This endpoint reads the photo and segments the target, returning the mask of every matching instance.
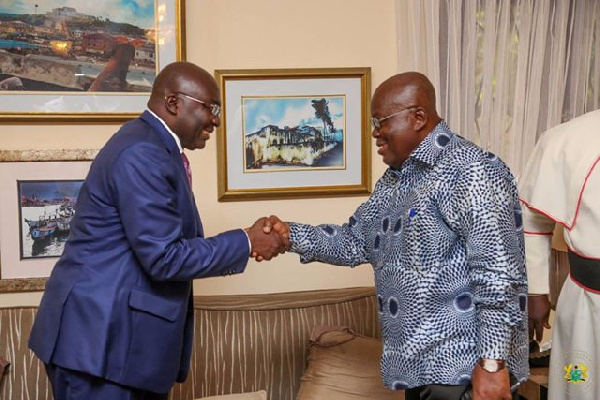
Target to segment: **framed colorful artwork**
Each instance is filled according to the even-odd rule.
[[[128,0],[77,0],[68,2],[56,1],[19,0],[15,2],[0,2],[0,121],[39,120],[55,120],[68,122],[103,121],[121,121],[135,117],[145,108],[154,79],[159,70],[169,63],[184,59],[184,0],[154,0],[141,2]]]
[[[369,118],[370,68],[328,68],[324,69],[229,70],[217,70],[215,74],[221,90],[223,113],[218,142],[218,193],[220,201],[258,199],[359,195],[370,192],[370,135]]]
[[[58,257],[62,254],[70,229],[70,223],[73,216],[76,199],[83,183],[82,179],[69,180],[59,179],[46,179],[42,180],[17,180],[17,192],[19,203],[18,210],[19,220],[20,260],[51,257]]]
[[[0,194],[0,292],[9,292],[42,290],[46,280],[58,258],[62,253],[69,232],[70,222],[75,212],[75,202],[93,158],[97,155],[97,150],[0,150],[0,184],[3,189]]]

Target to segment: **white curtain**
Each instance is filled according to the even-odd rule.
[[[600,107],[600,1],[591,0],[396,0],[397,17],[398,71],[416,70],[426,74],[436,87],[438,96],[438,110],[454,131],[498,155],[508,164],[515,175],[519,175],[540,134],[547,129],[571,118]]]

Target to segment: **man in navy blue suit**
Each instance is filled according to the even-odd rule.
[[[169,65],[157,75],[146,111],[138,118],[125,124],[106,144],[92,164],[79,196],[68,242],[48,281],[29,340],[29,346],[44,363],[51,383],[55,400],[164,399],[175,382],[183,382],[188,372],[193,331],[192,280],[198,278],[243,273],[251,253],[267,260],[286,250],[287,240],[275,234],[265,234],[262,229],[265,219],[261,219],[250,228],[231,230],[206,239],[191,188],[191,176],[183,148],[191,150],[204,147],[212,132],[220,123],[220,99],[218,86],[210,74],[192,63],[178,62]]]

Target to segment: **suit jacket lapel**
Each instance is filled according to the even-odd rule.
[[[177,165],[180,171],[181,179],[185,181],[186,185],[189,189],[192,204],[194,205],[193,210],[195,217],[195,225],[196,236],[204,236],[203,228],[197,208],[195,206],[195,199],[191,189],[185,169],[181,158],[181,154],[176,142],[161,122],[157,119],[148,111],[144,111],[140,117],[143,120],[157,133],[165,145],[165,146],[173,158],[173,162]]]

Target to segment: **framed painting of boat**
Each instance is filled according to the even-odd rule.
[[[218,183],[218,201],[331,196],[365,195],[370,191],[370,131],[369,118],[370,68],[351,68],[284,69],[270,70],[216,70],[215,75],[221,90],[223,112],[220,132],[217,136]]]
[[[145,108],[156,74],[168,63],[185,59],[184,26],[184,0],[156,0],[142,1],[120,0],[89,0],[57,1],[20,0],[15,2],[0,2],[0,120],[19,120],[120,121],[134,117]]]
[[[68,233],[70,221],[75,212],[75,200],[97,150],[76,150],[0,150],[0,196],[0,292],[10,292],[42,290],[49,275],[57,259],[61,255]]]
[[[59,257],[62,253],[70,231],[70,223],[74,213],[76,200],[84,180],[18,180],[19,215],[20,245],[20,259],[52,257]]]

